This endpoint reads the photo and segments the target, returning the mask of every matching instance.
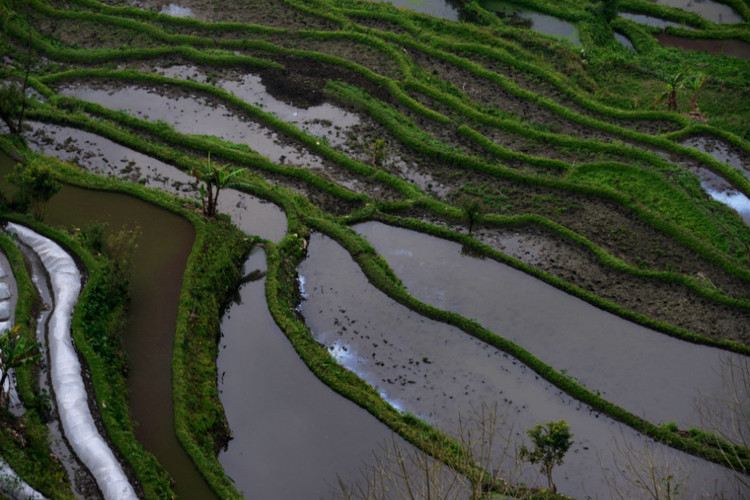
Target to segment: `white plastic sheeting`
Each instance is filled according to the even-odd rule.
[[[81,277],[74,261],[59,245],[23,226],[8,223],[8,231],[15,233],[21,241],[33,249],[39,256],[50,277],[55,303],[55,308],[49,319],[48,341],[50,358],[50,375],[58,406],[58,410],[65,435],[77,455],[91,472],[106,500],[135,500],[137,496],[116,458],[98,431],[88,406],[87,395],[81,373],[81,367],[71,337],[71,317],[81,286]]]
[[[46,500],[46,498],[27,484],[21,479],[16,474],[1,458],[0,460],[0,493],[11,499],[18,500]]]

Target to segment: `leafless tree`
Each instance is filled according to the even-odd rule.
[[[524,499],[530,494],[512,487],[519,477],[521,464],[513,438],[513,429],[504,427],[502,419],[498,415],[496,404],[493,409],[484,405],[467,419],[459,418],[457,437],[460,448],[455,468],[450,467],[430,455],[440,456],[441,450],[427,448],[426,452],[413,447],[406,451],[396,436],[375,454],[374,463],[362,471],[362,479],[352,486],[339,479],[340,498],[347,500],[391,500],[395,499],[422,500],[444,500],[463,499],[478,500],[486,497],[488,491],[512,491],[513,498]]]

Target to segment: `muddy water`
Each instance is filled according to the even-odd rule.
[[[92,191],[65,185],[62,190],[49,201],[45,223],[53,226],[84,227],[92,223],[107,222],[113,229],[139,227],[141,232],[137,249],[133,256],[129,317],[123,335],[124,345],[130,360],[129,384],[131,417],[140,424],[136,427],[136,438],[154,453],[176,481],[175,490],[181,498],[213,499],[213,493],[182,448],[174,433],[171,366],[173,340],[182,276],[194,239],[194,231],[187,221],[175,215],[132,197],[115,193]]]
[[[59,89],[60,93],[100,104],[114,110],[124,110],[140,118],[155,121],[161,120],[169,124],[182,133],[212,135],[227,141],[245,145],[273,162],[322,171],[340,185],[356,191],[363,190],[358,181],[352,179],[350,174],[332,166],[302,146],[286,143],[284,138],[260,124],[243,118],[235,111],[199,95],[193,95],[179,89],[161,90],[133,85],[123,86],[115,89],[97,88],[82,84],[71,84]]]
[[[620,16],[631,21],[661,28],[672,27],[676,27],[688,29],[695,29],[677,22],[667,20],[649,15],[623,12]]]
[[[660,33],[653,36],[663,45],[687,50],[700,51],[748,60],[750,57],[750,44],[739,40],[720,40],[690,39],[664,33]]]
[[[681,142],[682,145],[696,148],[704,152],[713,156],[718,161],[730,165],[739,170],[750,180],[750,154],[746,153],[730,144],[716,137],[708,136],[695,136],[686,139]]]
[[[460,8],[458,5],[459,2],[453,2],[442,0],[383,0],[388,3],[417,12],[454,21],[460,19]]]
[[[91,133],[71,128],[32,122],[28,124],[35,130],[30,138],[30,144],[35,150],[62,160],[73,162],[91,172],[103,175],[114,176],[132,182],[140,182],[149,187],[158,188],[176,195],[196,199],[198,196],[193,177],[172,166]],[[218,204],[219,212],[229,214],[233,223],[246,233],[260,236],[271,241],[280,241],[286,233],[286,218],[284,212],[273,204],[233,189],[226,189],[221,192]]]
[[[358,479],[362,468],[371,461],[373,451],[390,439],[391,431],[364,410],[338,395],[318,380],[300,359],[269,313],[265,298],[265,256],[258,248],[245,263],[246,275],[254,278],[243,285],[223,317],[221,347],[217,361],[221,398],[233,436],[226,449],[219,454],[219,460],[227,473],[247,498],[270,499],[330,498],[338,475],[348,483]],[[402,447],[408,446],[399,439]]]
[[[696,13],[708,20],[717,23],[729,24],[730,23],[740,23],[744,22],[743,18],[731,7],[723,3],[709,0],[649,0],[662,5],[679,8],[687,11]]]
[[[301,311],[317,339],[326,345],[341,363],[362,376],[396,406],[413,413],[450,432],[456,432],[459,414],[465,417],[484,404],[491,406],[497,403],[502,417],[503,433],[510,439],[511,449],[525,439],[525,429],[540,421],[565,418],[575,434],[575,443],[566,457],[564,465],[553,473],[561,493],[579,498],[588,496],[610,498],[611,492],[605,477],[622,487],[615,462],[622,463],[626,458],[655,453],[676,469],[678,464],[685,469],[679,472],[680,483],[692,492],[701,493],[704,487],[712,487],[715,479],[720,486],[732,483],[726,471],[703,461],[655,444],[650,440],[586,407],[549,384],[516,360],[474,339],[455,328],[423,318],[395,302],[370,285],[346,251],[331,239],[315,234],[309,244],[309,255],[300,268],[306,298],[301,305]],[[504,463],[505,470],[517,472],[516,479],[529,484],[543,484],[535,468],[517,467],[511,459]],[[639,498],[634,492],[629,498]]]
[[[695,403],[702,395],[716,393],[724,385],[720,374],[723,361],[730,355],[721,350],[687,343],[647,329],[600,310],[541,281],[490,259],[478,259],[461,253],[461,245],[427,235],[374,222],[357,225],[356,230],[365,236],[387,260],[412,294],[423,301],[477,320],[492,331],[519,344],[556,369],[573,377],[593,391],[600,391],[605,398],[655,423],[675,420],[681,427],[700,426],[701,419]]]
[[[284,102],[272,96],[267,90],[260,76],[249,73],[245,73],[235,78],[219,80],[216,85],[240,98],[244,101],[260,107],[265,111],[271,113],[285,122],[292,123],[314,135],[325,138],[331,146],[341,146],[347,138],[345,131],[361,121],[358,115],[327,102],[319,105],[303,108]],[[166,67],[156,67],[155,71],[167,77],[184,80],[191,79],[205,84],[209,79],[204,72],[195,66],[185,65],[173,65]]]
[[[170,4],[163,6],[160,13],[176,17],[195,17],[191,9],[187,7],[183,7],[177,4],[170,3]]]
[[[575,45],[582,45],[579,35],[578,29],[576,25],[567,21],[545,14],[523,9],[516,5],[499,0],[484,0],[479,3],[486,9],[495,12],[499,17],[512,19],[515,18],[528,21],[531,29],[543,34],[563,39]]]

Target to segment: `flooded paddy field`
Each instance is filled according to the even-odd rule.
[[[742,408],[749,398],[720,375],[729,366],[744,366],[750,353],[750,248],[746,77],[750,70],[741,58],[663,50],[653,28],[700,27],[699,21],[677,22],[644,13],[608,12],[601,2],[571,5],[564,17],[555,3],[393,1],[388,5],[334,0],[257,2],[116,0],[36,0],[9,8],[1,48],[3,102],[24,101],[22,124],[2,113],[2,148],[31,163],[56,165],[43,155],[58,157],[128,189],[156,189],[213,225],[229,219],[255,249],[231,262],[245,271],[221,317],[204,318],[199,309],[177,312],[178,299],[201,296],[197,284],[182,288],[184,275],[215,279],[187,257],[197,235],[186,220],[123,195],[65,187],[48,202],[44,225],[69,227],[98,222],[141,230],[123,342],[129,356],[130,413],[139,440],[171,474],[177,498],[333,498],[339,482],[355,483],[365,469],[378,466],[387,441],[415,455],[432,452],[466,489],[473,468],[457,459],[464,422],[478,413],[497,408],[501,446],[491,456],[504,486],[483,485],[516,498],[553,485],[518,453],[535,424],[565,420],[574,442],[552,474],[559,493],[570,498],[642,498],[645,476],[660,493],[678,484],[687,497],[746,498],[741,479],[750,468],[746,429],[727,425],[734,407],[706,413],[706,401],[731,391]],[[201,341],[217,349],[215,391],[219,402],[207,410],[205,393],[189,393],[195,420],[226,419],[228,437],[201,459],[181,430],[185,422],[173,403],[173,348],[178,313],[198,323],[220,324],[221,335]],[[746,43],[745,10],[699,9],[726,46]],[[677,112],[657,102],[670,74],[707,75],[705,86],[692,93],[700,113],[689,113],[690,89],[679,87]],[[78,474],[72,453],[53,447],[71,476]],[[30,53],[28,102],[12,89],[24,83],[24,64]],[[212,190],[219,191],[218,212],[230,218],[215,217],[205,203]],[[495,337],[516,345],[520,359],[499,348]],[[691,2],[664,1],[663,5],[695,10]],[[620,48],[617,37],[626,37],[638,51]],[[632,461],[645,457],[645,469],[635,472]],[[495,336],[481,341],[477,327]]]
[[[604,475],[610,474],[612,481],[618,482],[608,450],[619,439],[624,439],[641,453],[649,445],[624,428],[541,381],[535,373],[512,357],[467,336],[456,329],[424,318],[397,304],[370,285],[346,252],[331,239],[315,235],[311,239],[308,258],[299,269],[303,285],[301,311],[314,334],[344,366],[362,375],[390,402],[404,411],[409,411],[450,432],[457,432],[460,415],[467,417],[484,404],[498,406],[504,430],[516,444],[523,439],[524,429],[536,421],[545,421],[555,415],[563,416],[576,432],[576,442],[563,477],[557,481],[561,492],[576,497],[603,495],[610,490]],[[695,474],[703,476],[698,484],[723,483],[730,479],[710,464],[684,464]],[[411,250],[403,248],[383,252],[387,257],[404,256],[417,249],[417,245],[407,245]],[[526,468],[519,477],[525,482],[534,485],[536,472]],[[440,276],[423,263],[407,263],[410,269],[421,269],[433,276]],[[536,342],[555,348],[566,341],[560,338],[553,342]],[[395,267],[396,273],[408,277],[401,267]],[[541,330],[541,325],[533,325],[527,331]],[[688,457],[673,457],[666,460],[682,461]],[[512,291],[514,284],[504,283]],[[449,273],[441,276],[451,280]],[[432,289],[438,296],[442,291]]]

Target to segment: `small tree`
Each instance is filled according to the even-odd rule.
[[[532,464],[541,464],[541,472],[545,473],[550,488],[554,494],[557,490],[552,478],[552,469],[557,465],[562,465],[564,457],[573,442],[569,425],[563,420],[547,422],[544,426],[538,423],[534,429],[527,429],[527,433],[533,444],[533,450],[523,445],[520,450],[520,458]]]
[[[229,165],[218,166],[211,162],[211,158],[209,153],[207,162],[199,167],[193,169],[192,174],[199,181],[203,182],[199,188],[203,211],[204,215],[211,217],[215,216],[217,207],[219,192],[228,185],[230,180],[247,169],[231,169]]]
[[[469,234],[472,234],[474,225],[479,222],[480,222],[485,209],[484,205],[481,199],[475,196],[468,195],[464,194],[459,199],[459,205],[463,212],[463,217],[468,226]]]
[[[42,220],[45,214],[47,201],[58,192],[61,186],[53,177],[50,169],[47,165],[37,162],[32,162],[26,164],[20,163],[16,165],[13,173],[9,175],[8,180],[18,187],[18,196],[22,203],[31,203],[33,216],[38,220]]]
[[[40,343],[32,341],[20,334],[20,325],[16,325],[13,329],[4,331],[0,336],[0,408],[6,408],[9,402],[10,390],[5,391],[5,387],[6,381],[10,379],[9,371],[41,359]]]
[[[369,164],[374,167],[378,168],[382,168],[389,153],[385,139],[379,138],[373,141],[368,147],[367,150],[369,154]]]

